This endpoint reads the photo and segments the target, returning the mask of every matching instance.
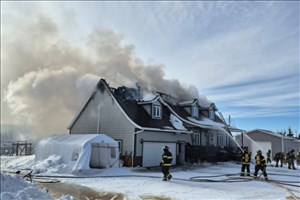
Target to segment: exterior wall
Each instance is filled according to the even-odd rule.
[[[122,143],[121,151],[121,155],[125,155],[126,150],[128,154],[133,151],[134,129],[135,129],[134,125],[130,122],[114,100],[107,92],[105,89],[103,93],[99,91],[95,94],[94,99],[89,102],[89,104],[70,131],[70,134],[74,134],[95,133],[103,133]]]
[[[293,149],[295,150],[295,154],[296,153],[300,151],[300,142],[294,139],[284,139],[284,153],[287,153]]]
[[[205,137],[206,146],[217,146],[217,136],[218,132],[214,130],[208,130],[208,132],[206,138]]]
[[[209,117],[209,111],[207,110],[202,110],[201,109],[200,114],[206,117]]]
[[[80,116],[77,120],[73,126],[70,130],[70,134],[76,134],[93,133],[97,133],[97,125],[98,121],[97,120],[99,113],[99,99],[97,102],[97,98],[98,96],[96,91],[94,94],[94,96]]]
[[[196,142],[196,144],[192,143],[191,143],[192,145],[201,146],[220,146],[224,147],[225,146],[229,146],[229,142],[230,140],[233,141],[233,140],[231,137],[224,133],[220,131],[212,130],[206,130],[202,129],[199,133],[195,133],[200,135],[200,141]]]
[[[270,142],[272,143],[272,147],[271,151],[272,155],[272,158],[274,158],[275,154],[282,151],[282,139],[279,137],[270,135],[270,134],[265,133],[258,131],[253,132],[247,133],[248,136],[255,141],[260,142]]]
[[[299,146],[300,142],[294,139],[284,138],[282,139],[281,137],[273,136],[269,134],[258,131],[254,131],[246,134],[255,141],[267,142],[271,142],[272,144],[272,158],[274,157],[277,152],[281,152],[283,150],[285,154],[289,152],[292,148],[293,149],[297,152],[298,151],[300,151],[300,147]],[[283,143],[283,148],[282,146]]]

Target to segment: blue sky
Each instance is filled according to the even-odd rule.
[[[177,79],[184,84],[196,86],[200,94],[214,102],[226,118],[230,115],[234,120],[237,127],[247,130],[258,128],[276,131],[290,128],[299,131],[299,2],[295,1],[238,2],[230,1],[208,2],[210,1],[188,2],[82,2],[77,1],[67,2],[50,2],[8,3],[4,4],[3,11],[22,10],[21,15],[14,11],[14,18],[21,18],[24,13],[28,15],[28,21],[32,16],[32,10],[45,14],[58,24],[61,36],[65,38],[71,43],[80,47],[84,42],[83,38],[87,36],[93,29],[110,29],[122,36],[122,43],[134,45],[134,54],[146,63],[157,63],[162,65],[167,79]]]

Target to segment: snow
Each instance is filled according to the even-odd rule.
[[[170,182],[163,182],[160,168],[147,169],[138,167],[132,168],[114,168],[86,170],[76,175],[85,178],[73,178],[77,176],[73,174],[60,174],[55,172],[55,163],[53,160],[51,171],[47,166],[34,163],[34,156],[16,157],[5,157],[1,156],[1,170],[5,171],[9,170],[26,169],[34,168],[44,173],[36,174],[36,176],[51,175],[64,183],[68,183],[77,184],[88,187],[100,192],[122,193],[130,200],[140,200],[148,196],[161,197],[177,200],[220,199],[280,199],[285,200],[292,193],[300,198],[300,179],[299,170],[289,170],[286,165],[280,168],[268,166],[267,171],[269,179],[283,182],[286,181],[295,186],[282,185],[287,188],[283,188],[273,182],[256,181],[251,178],[247,179],[246,177],[240,180],[238,175],[241,165],[233,162],[228,162],[213,164],[206,163],[190,165],[189,166],[170,168],[173,178]],[[11,199],[12,191],[16,191],[15,199],[20,199],[25,193],[33,199],[47,199],[48,194],[43,191],[34,191],[33,184],[26,182],[19,178],[13,178],[8,175],[1,172],[1,199]],[[72,194],[66,194],[60,198],[66,200],[74,199]],[[251,163],[251,174],[255,166]],[[239,181],[237,182],[227,182],[231,180]],[[57,162],[57,169],[61,166]],[[17,163],[17,167],[13,166]],[[2,176],[5,177],[2,181]]]
[[[224,127],[224,124],[222,123],[215,122],[212,120],[208,118],[204,117],[203,116],[201,120],[198,120],[192,117],[188,117],[189,120],[197,124],[204,125],[214,126],[222,128]]]
[[[1,199],[3,200],[28,199],[41,199],[45,200],[52,199],[48,193],[35,187],[35,185],[28,182],[24,181],[22,177],[15,177],[10,175],[4,174],[6,173],[1,172]]]
[[[170,116],[170,121],[174,127],[178,130],[187,130],[183,125],[183,123],[179,118],[172,114]]]

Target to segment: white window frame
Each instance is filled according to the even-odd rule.
[[[194,136],[194,144],[192,145],[201,146],[201,134],[200,133],[196,133]]]
[[[224,147],[225,146],[224,143],[224,135],[218,135],[218,146]]]
[[[153,105],[152,108],[152,117],[156,119],[161,119],[161,106],[159,105]]]

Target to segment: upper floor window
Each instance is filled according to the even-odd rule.
[[[196,106],[192,106],[191,109],[191,116],[194,117],[198,117],[199,115],[199,111],[197,107]]]
[[[161,119],[161,106],[159,105],[153,105],[152,110],[152,117],[155,118]]]
[[[209,118],[213,120],[215,119],[215,111],[213,110],[209,110]]]

